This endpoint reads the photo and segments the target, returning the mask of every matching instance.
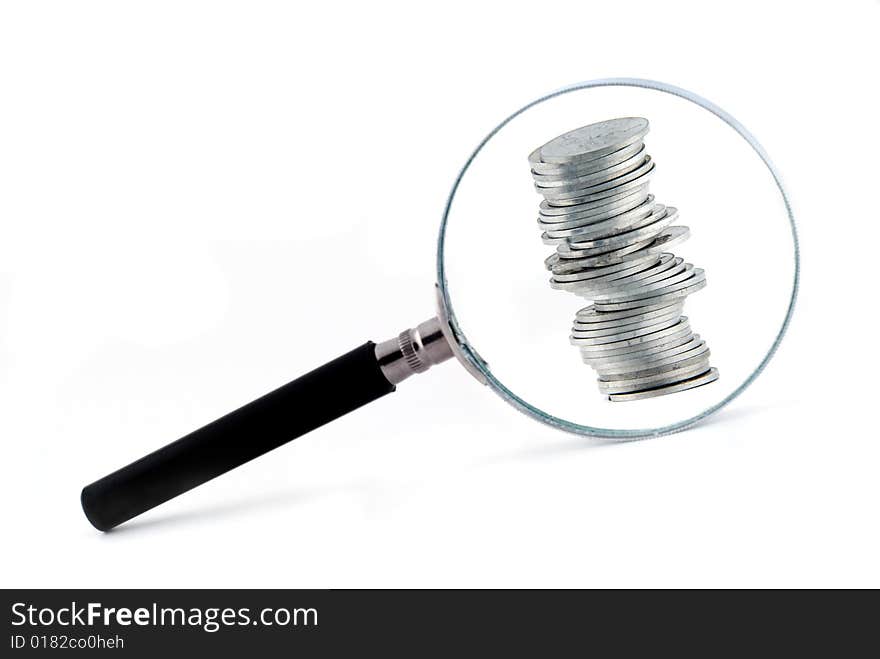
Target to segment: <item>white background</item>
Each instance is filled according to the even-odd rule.
[[[877,473],[875,264],[880,246],[876,200],[880,3],[545,3],[440,3],[432,9],[411,3],[6,2],[0,10],[0,495],[3,508],[0,585],[10,587],[880,586]],[[699,428],[660,440],[614,445],[567,436],[516,413],[452,362],[406,383],[392,395],[103,535],[83,518],[78,499],[81,486],[370,338],[381,340],[433,314],[434,241],[445,195],[468,153],[491,127],[523,102],[568,83],[609,76],[651,77],[691,89],[726,108],[756,134],[783,172],[800,226],[804,264],[802,297],[789,335],[765,374],[735,403]]]

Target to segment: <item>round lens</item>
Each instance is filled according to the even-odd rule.
[[[627,439],[675,432],[702,420],[734,399],[753,381],[771,358],[789,323],[797,291],[799,260],[794,219],[777,171],[756,139],[728,113],[686,90],[647,80],[609,79],[576,84],[540,98],[509,116],[482,141],[459,173],[445,209],[438,243],[438,283],[442,305],[462,354],[496,392],[520,410],[545,423],[582,435]]]

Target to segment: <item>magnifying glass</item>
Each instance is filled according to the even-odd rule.
[[[795,220],[779,173],[758,141],[726,111],[687,90],[651,80],[616,78],[577,83],[538,98],[509,115],[480,142],[456,177],[441,220],[437,251],[436,316],[381,343],[369,342],[190,434],[83,488],[81,499],[84,513],[103,532],[395,390],[404,380],[452,358],[509,404],[537,421],[582,436],[619,440],[663,436],[695,425],[732,402],[758,377],[775,353],[790,323],[798,290],[800,260]],[[678,244],[687,224],[692,239],[668,252],[670,234]]]

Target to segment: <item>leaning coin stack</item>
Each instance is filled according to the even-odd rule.
[[[544,242],[557,248],[545,262],[552,274],[551,287],[571,291],[594,302],[577,312],[570,341],[581,350],[583,360],[597,372],[600,391],[613,401],[637,400],[686,390],[717,380],[719,372],[709,364],[710,353],[705,341],[691,331],[688,318],[682,315],[685,298],[706,286],[704,271],[665,251],[687,239],[689,228],[673,225],[678,216],[677,209],[656,203],[648,188],[655,166],[642,141],[650,126],[644,118],[619,118],[586,126],[558,136],[529,155],[535,186],[544,199],[538,220]]]

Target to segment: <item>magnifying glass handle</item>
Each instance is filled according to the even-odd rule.
[[[440,331],[438,321],[434,319],[379,345],[369,342],[190,434],[85,487],[80,499],[86,517],[98,530],[107,531],[130,519],[393,391],[400,381],[452,356],[451,349]]]

